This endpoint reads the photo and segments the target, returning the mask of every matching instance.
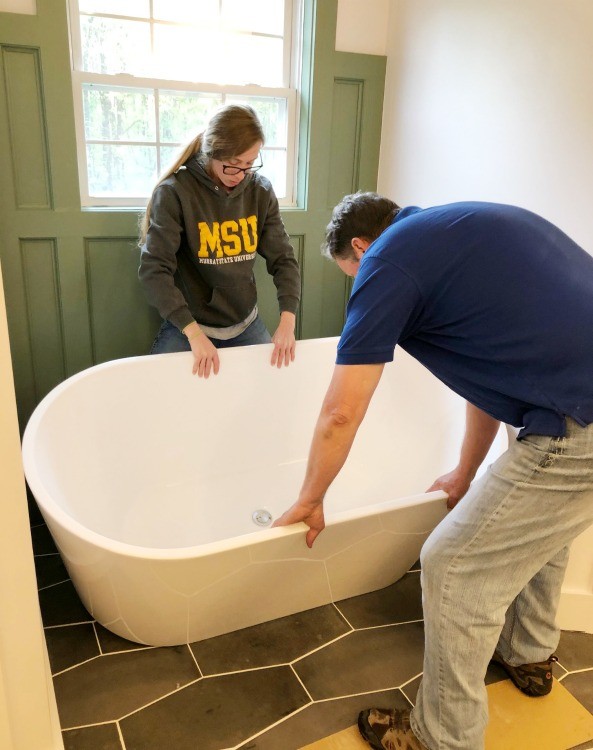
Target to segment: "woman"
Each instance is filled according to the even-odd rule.
[[[288,365],[295,357],[295,314],[300,300],[300,272],[281,219],[277,199],[269,180],[256,173],[262,165],[260,151],[264,142],[262,126],[254,110],[246,105],[228,105],[218,111],[202,132],[188,144],[176,162],[159,180],[149,201],[142,226],[139,277],[150,304],[156,307],[164,320],[150,353],[193,351],[193,373],[206,377],[219,371],[218,348],[274,342],[271,365]],[[281,318],[272,337],[258,315],[256,286],[253,271],[256,253],[262,254],[276,286]]]

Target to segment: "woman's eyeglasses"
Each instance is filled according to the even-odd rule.
[[[225,175],[236,175],[242,172],[245,174],[249,174],[255,172],[259,170],[263,167],[263,160],[260,156],[260,164],[244,168],[237,167],[235,166],[222,164],[222,170]]]

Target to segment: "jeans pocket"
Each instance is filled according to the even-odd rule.
[[[560,452],[557,442],[558,438],[547,435],[537,435],[531,434],[521,438],[518,442],[522,448],[521,452],[526,463],[525,467],[535,471],[535,477],[540,476],[544,470],[551,468],[554,464]]]
[[[555,438],[548,435],[540,435],[530,434],[519,439],[520,443],[526,446],[529,446],[538,451],[546,453],[550,452],[554,452],[553,447]]]

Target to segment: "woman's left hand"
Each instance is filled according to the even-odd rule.
[[[274,345],[271,361],[272,366],[276,365],[279,369],[283,365],[288,366],[295,358],[296,341],[294,333],[295,321],[295,314],[288,312],[282,312],[280,318],[280,322],[272,338]]]

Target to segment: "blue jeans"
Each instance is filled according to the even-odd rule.
[[[568,418],[566,438],[530,435],[514,442],[427,538],[421,554],[425,641],[424,673],[411,719],[412,729],[429,750],[482,750],[487,719],[487,697],[484,681],[487,666],[495,648],[513,666],[546,660],[556,649],[560,635],[555,619],[571,541],[593,523],[593,424],[584,429]]]
[[[180,332],[178,328],[167,321],[163,321],[158,333],[151,347],[150,354],[158,354],[191,351],[191,347],[185,335]],[[212,338],[210,339],[216,348],[224,348],[266,343],[271,343],[271,337],[261,318],[257,316],[253,322],[240,334],[232,339],[224,340]]]

